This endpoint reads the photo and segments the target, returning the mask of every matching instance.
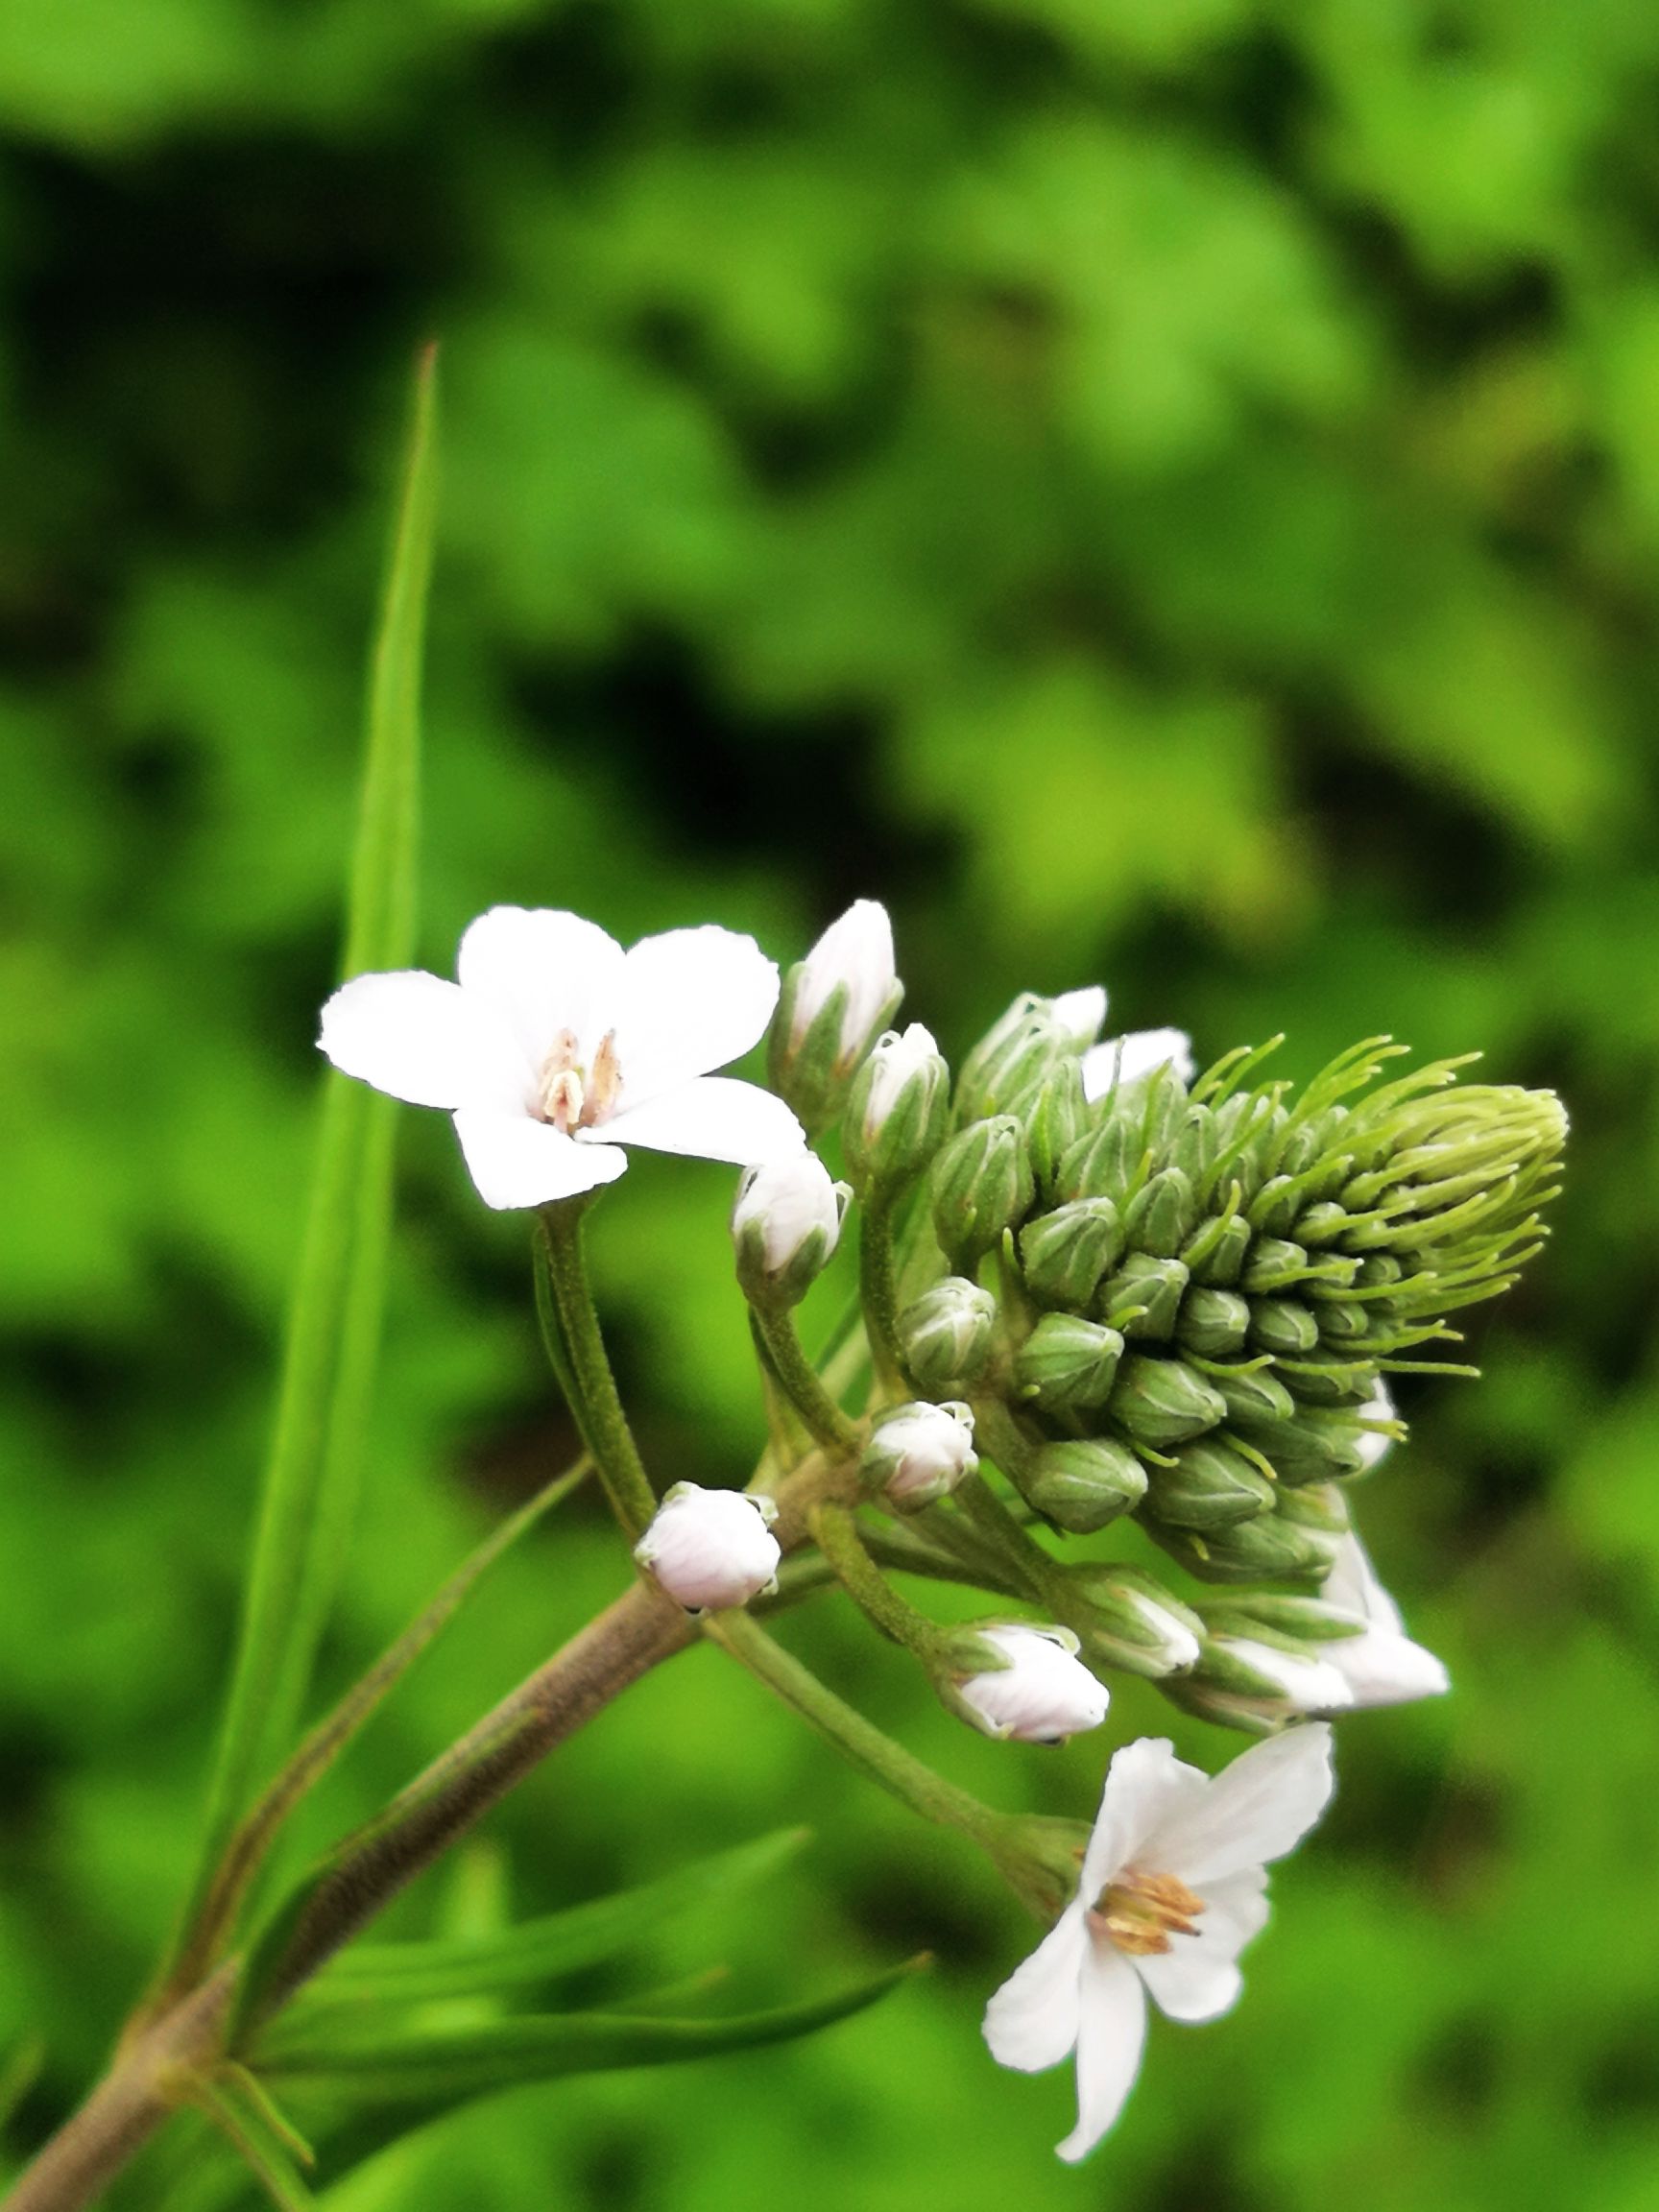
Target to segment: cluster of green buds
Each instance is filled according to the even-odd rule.
[[[1363,1602],[1320,1605],[1355,1547],[1347,1489],[1402,1433],[1385,1379],[1401,1372],[1470,1373],[1433,1355],[1457,1338],[1453,1316],[1508,1287],[1541,1238],[1567,1124],[1553,1094],[1461,1081],[1462,1061],[1394,1072],[1401,1047],[1374,1038],[1342,1054],[1299,1091],[1267,1071],[1278,1042],[1231,1053],[1198,1075],[1180,1033],[1161,1030],[1096,1045],[1104,993],[1019,998],[951,1074],[926,1029],[877,1032],[899,1002],[887,937],[854,911],[791,975],[774,1034],[774,1081],[821,1133],[838,1120],[849,1183],[892,1264],[864,1267],[864,1307],[878,1383],[868,1501],[962,1546],[960,1482],[978,1454],[1015,1495],[998,1507],[1025,1549],[1016,1578],[1076,1637],[1090,1663],[1147,1675],[1209,1717],[1256,1727],[1328,1705],[1343,1672],[1323,1646],[1364,1633]],[[1200,1587],[1183,1599],[1141,1564],[1070,1565],[1039,1538],[1085,1536],[1130,1522]],[[787,1278],[792,1294],[834,1245],[826,1175],[809,1257]],[[767,1295],[757,1228],[750,1225],[745,1285],[757,1307]],[[913,1443],[935,1432],[958,1448],[921,1473]],[[1203,1586],[1224,1588],[1232,1612],[1216,1615]],[[773,1365],[790,1365],[772,1332]]]
[[[1063,1533],[1088,1534],[1126,1516],[1199,1583],[1320,1591],[1351,1538],[1346,1487],[1401,1433],[1384,1378],[1403,1372],[1470,1373],[1432,1354],[1457,1338],[1452,1316],[1508,1288],[1544,1234],[1539,1211],[1553,1193],[1567,1118],[1552,1093],[1460,1082],[1458,1061],[1388,1076],[1400,1047],[1373,1039],[1341,1055],[1302,1090],[1263,1077],[1272,1046],[1236,1051],[1189,1083],[1177,1060],[1080,1045],[1070,1002],[1021,998],[967,1059],[955,1089],[954,1128],[929,1177],[931,1227],[951,1272],[901,1314],[900,1336],[919,1384],[945,1383],[974,1407],[980,1442],[1039,1521]],[[1216,1638],[1203,1635],[1204,1656],[1182,1694],[1219,1719],[1238,1717],[1223,1686],[1198,1690],[1206,1673],[1242,1675]],[[1090,1640],[1100,1633],[1088,1601],[1070,1616]]]

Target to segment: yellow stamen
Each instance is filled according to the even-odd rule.
[[[1103,1889],[1089,1916],[1093,1926],[1123,1953],[1134,1957],[1166,1954],[1171,1949],[1171,1934],[1195,1934],[1194,1920],[1204,1911],[1204,1902],[1174,1876],[1127,1868]]]
[[[613,1113],[623,1086],[614,1042],[614,1032],[608,1032],[595,1051],[590,1071],[578,1065],[579,1040],[568,1026],[558,1033],[541,1070],[534,1110],[537,1117],[565,1134],[605,1121]]]

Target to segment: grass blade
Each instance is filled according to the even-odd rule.
[[[278,1405],[245,1599],[241,1635],[210,1795],[202,1868],[186,1926],[194,1921],[226,1843],[263,1781],[294,1740],[353,1510],[360,1451],[377,1356],[390,1227],[395,1103],[337,1074],[329,1074],[289,1326]],[[419,697],[425,604],[431,565],[436,489],[436,359],[431,348],[420,359],[399,497],[371,667],[366,753],[343,973],[407,966],[413,952],[419,765]]]

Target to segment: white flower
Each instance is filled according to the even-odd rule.
[[[532,1207],[581,1193],[623,1173],[625,1143],[747,1166],[802,1148],[805,1134],[786,1105],[751,1084],[709,1074],[746,1051],[764,1031],[778,995],[778,972],[751,938],[713,926],[676,930],[642,940],[626,952],[600,927],[568,912],[501,906],[473,921],[461,938],[455,984],[421,972],[365,974],[347,983],[324,1007],[320,1046],[338,1069],[407,1102],[450,1110],[473,1183],[492,1208]]]
[[[1441,1660],[1407,1636],[1401,1612],[1379,1581],[1358,1534],[1345,1535],[1322,1594],[1325,1603],[1364,1625],[1359,1635],[1336,1638],[1320,1645],[1321,1656],[1345,1678],[1353,1706],[1363,1708],[1404,1702],[1447,1692],[1451,1683]]]
[[[814,1261],[816,1269],[825,1263],[837,1246],[849,1191],[833,1182],[819,1157],[808,1150],[785,1155],[749,1169],[741,1182],[732,1219],[733,1236],[740,1241],[748,1231],[758,1236],[762,1264],[769,1274],[781,1275],[811,1238],[821,1239]]]
[[[1119,1083],[1130,1083],[1168,1064],[1180,1081],[1190,1083],[1196,1070],[1190,1037],[1179,1029],[1164,1028],[1127,1034],[1103,1041],[1084,1052],[1081,1064],[1085,1096],[1092,1103]]]
[[[668,1596],[690,1611],[738,1606],[774,1585],[781,1550],[770,1530],[777,1509],[768,1497],[686,1483],[676,1484],[665,1496],[650,1525],[635,1548],[634,1556]]]
[[[1107,1009],[1108,998],[1104,987],[1094,984],[1056,996],[1049,1003],[1049,1014],[1058,1025],[1069,1045],[1080,1051],[1092,1046],[1098,1036]]]
[[[875,901],[859,900],[829,926],[805,957],[798,976],[790,1021],[791,1043],[798,1046],[838,986],[846,989],[836,1063],[845,1070],[862,1057],[876,1030],[895,1007],[898,985],[891,923],[884,907]]]
[[[891,1502],[913,1509],[946,1496],[978,1465],[973,1446],[974,1425],[973,1412],[964,1402],[950,1401],[940,1404],[916,1402],[901,1407],[878,1423],[866,1450],[862,1467],[868,1479],[880,1485]]]
[[[960,1695],[987,1735],[1026,1742],[1053,1743],[1101,1724],[1108,1709],[1109,1692],[1077,1659],[1078,1640],[1067,1629],[1009,1623],[979,1628],[976,1634],[1007,1658],[1007,1666],[972,1676],[961,1685]]]
[[[933,1036],[922,1023],[912,1022],[902,1032],[887,1031],[873,1046],[866,1073],[862,1126],[865,1141],[873,1141],[885,1126],[907,1085],[919,1073],[936,1069],[942,1078],[945,1068]]]
[[[1025,2071],[1047,2069],[1076,2051],[1079,2120],[1058,2152],[1069,2162],[1082,2158],[1113,2126],[1137,2075],[1144,2037],[1147,1993],[1173,2020],[1203,2021],[1227,2011],[1242,1987],[1236,1958],[1267,1918],[1265,1864],[1289,1851],[1320,1815],[1332,1789],[1329,1728],[1313,1722],[1252,1747],[1213,1778],[1177,1760],[1167,1740],[1139,1740],[1114,1756],[1075,1898],[1039,1947],[992,1998],[983,2022],[986,2038],[998,2062]]]

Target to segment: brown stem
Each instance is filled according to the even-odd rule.
[[[234,1967],[228,1964],[124,2050],[110,2072],[18,2179],[4,2204],[4,2212],[78,2212],[94,2200],[168,2117],[178,2102],[169,2085],[213,2059],[234,1989]]]

